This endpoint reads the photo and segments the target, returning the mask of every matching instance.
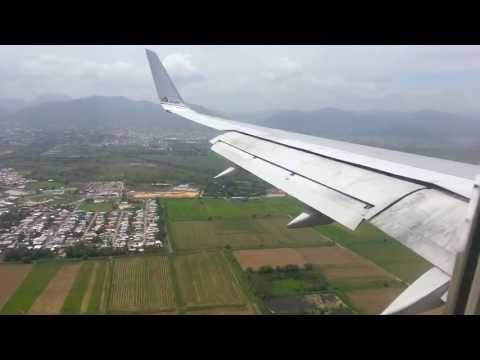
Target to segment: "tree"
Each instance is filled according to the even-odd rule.
[[[263,265],[265,266],[261,266],[258,271],[260,273],[272,273],[274,271],[272,267],[268,265]]]

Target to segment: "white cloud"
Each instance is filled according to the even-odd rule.
[[[38,76],[68,78],[77,78],[90,77],[109,79],[117,79],[121,80],[130,79],[136,79],[139,74],[139,70],[133,64],[123,61],[117,61],[110,63],[102,63],[89,60],[85,60],[77,58],[66,57],[62,57],[52,54],[42,54],[42,55],[32,58],[26,60],[20,64],[20,72],[25,75]]]
[[[180,53],[172,53],[167,56],[163,59],[163,63],[165,67],[169,73],[176,81],[177,85],[182,86],[191,83],[205,80],[202,74],[192,62],[192,55],[188,54]]]
[[[302,74],[302,68],[301,64],[287,57],[283,57],[274,61],[269,65],[267,70],[262,73],[264,78],[270,81],[285,81],[294,78]]]
[[[329,106],[351,109],[369,108],[410,109],[427,107],[458,112],[466,110],[480,112],[480,103],[477,95],[480,91],[480,46],[159,46],[153,45],[152,49],[158,52],[182,95],[187,101],[226,111],[253,111],[268,108],[285,108],[312,109]],[[14,97],[29,98],[49,92],[62,92],[73,97],[94,95],[120,95],[138,99],[155,100],[155,92],[143,46],[0,46],[0,97]]]

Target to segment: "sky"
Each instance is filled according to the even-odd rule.
[[[183,98],[188,102],[226,112],[252,112],[276,109],[311,110],[332,107],[349,110],[415,111],[429,109],[465,114],[480,114],[480,46],[181,46],[5,46],[0,46],[0,98],[18,98],[30,100],[44,94],[65,94],[74,98],[96,95],[124,96],[137,100],[156,101],[156,95],[144,51],[145,47],[156,51],[165,65]]]

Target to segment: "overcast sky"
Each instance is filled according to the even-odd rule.
[[[171,74],[181,94],[186,101],[226,112],[253,111],[272,109],[289,109],[310,110],[328,107],[336,107],[347,110],[362,110],[377,109],[397,111],[411,111],[431,109],[461,113],[480,113],[480,46],[147,46],[157,52]],[[153,83],[142,46],[0,46],[0,98],[17,98],[30,99],[46,93],[62,93],[76,98],[93,95],[109,95],[156,101]]]

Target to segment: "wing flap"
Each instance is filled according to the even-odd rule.
[[[237,165],[261,178],[276,187],[284,191],[316,210],[333,219],[343,225],[353,230],[360,224],[368,210],[365,207],[365,203],[347,196],[322,185],[305,178],[300,175],[292,174],[292,172],[244,152],[223,142],[216,142],[212,147],[213,151],[223,156]]]
[[[211,143],[223,142],[250,154],[300,175],[353,198],[358,199],[373,208],[371,212],[376,213],[408,194],[426,187],[422,185],[406,181],[370,170],[348,164],[278,144],[266,141],[250,136],[234,132],[228,132],[213,139]],[[388,189],[388,191],[379,191],[379,189]]]
[[[211,140],[213,150],[243,168],[286,192],[317,211],[353,230],[364,220],[370,222],[414,251],[448,274],[452,273],[455,254],[463,247],[462,226],[468,203],[462,199],[435,189],[430,189],[420,184],[403,180],[367,169],[361,168],[246,135],[233,132],[228,132]]]
[[[452,274],[456,252],[463,250],[465,237],[463,236],[465,217],[468,206],[467,202],[451,196],[434,189],[422,189],[402,199],[370,220],[370,222],[414,251],[448,274]]]

